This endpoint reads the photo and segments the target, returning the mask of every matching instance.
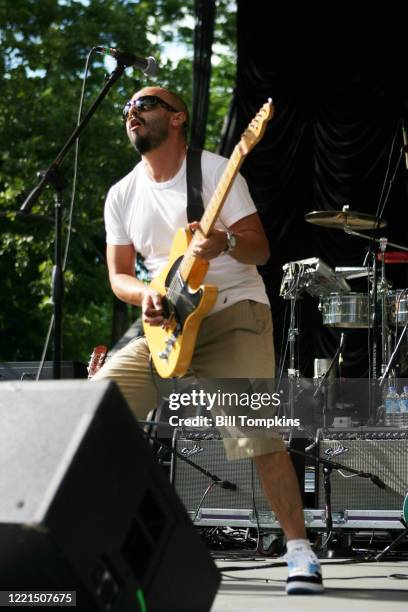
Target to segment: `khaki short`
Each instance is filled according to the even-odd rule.
[[[272,322],[270,309],[267,305],[246,300],[237,303],[204,319],[201,325],[191,366],[187,375],[198,379],[235,378],[273,378],[275,369]],[[139,420],[144,420],[149,412],[157,406],[162,396],[171,393],[172,387],[171,380],[160,378],[155,372],[154,367],[150,362],[150,354],[144,337],[133,340],[113,356],[91,380],[111,379],[116,382],[134,414]],[[228,459],[251,457],[284,451],[285,447],[281,438],[275,431],[271,431],[267,437],[239,438],[227,437],[223,439]]]

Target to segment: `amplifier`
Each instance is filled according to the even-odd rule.
[[[318,446],[320,456],[360,471],[369,472],[378,477],[386,484],[386,489],[381,489],[368,479],[354,476],[346,472],[333,471],[330,477],[331,485],[331,498],[333,511],[342,511],[350,509],[379,510],[402,510],[404,498],[408,490],[408,438],[406,433],[400,430],[382,429],[371,428],[362,430],[329,431],[324,433],[330,437],[321,439]],[[318,481],[318,508],[324,508],[325,502],[323,472],[320,465]]]
[[[40,362],[32,361],[26,362],[4,362],[0,363],[0,381],[21,380],[35,380]],[[72,361],[63,361],[61,364],[61,379],[68,379],[87,378],[87,369],[86,365],[80,362]],[[42,370],[40,380],[48,380],[53,379],[53,361],[45,361]]]
[[[173,449],[222,480],[227,480],[237,486],[236,490],[226,489],[216,484],[206,493],[211,482],[209,478],[176,456],[172,456],[171,479],[180,498],[189,514],[196,524],[207,524],[213,520],[213,524],[242,525],[245,517],[253,524],[257,524],[257,512],[260,525],[266,526],[274,517],[262,489],[256,468],[251,459],[227,460],[222,440],[216,434],[192,434],[187,437],[182,431],[183,437],[178,437],[177,430],[173,439]],[[307,472],[304,487],[306,492],[314,491],[314,468]]]
[[[226,457],[223,443],[221,439],[180,439],[176,436],[174,440],[174,449],[201,467],[223,480],[227,480],[236,485],[236,490],[225,489],[217,485],[213,486],[203,501],[203,496],[211,481],[208,477],[198,471],[175,455],[173,457],[171,472],[172,481],[177,492],[188,512],[193,518],[200,508],[217,509],[225,508],[232,509],[256,509],[260,511],[266,511],[271,510],[262,491],[256,468],[250,459],[228,461]]]

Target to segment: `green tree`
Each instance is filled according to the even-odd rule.
[[[66,290],[63,310],[64,358],[87,360],[93,345],[103,342],[110,345],[112,294],[108,285],[104,256],[103,204],[108,188],[132,168],[135,162],[135,152],[126,142],[121,121],[121,109],[132,91],[148,83],[159,83],[181,92],[191,105],[193,0],[159,0],[155,2],[119,0],[3,0],[0,6],[0,73],[2,94],[0,98],[0,307],[0,360],[30,360],[39,358],[51,314],[50,285],[54,243],[52,190],[48,186],[28,218],[22,219],[14,214],[36,183],[36,173],[48,167],[75,126],[86,55],[94,45],[104,45],[153,55],[161,62],[158,77],[148,80],[141,73],[128,69],[106,98],[83,134],[80,142],[77,192],[73,217],[73,228],[65,277]],[[215,100],[210,113],[208,147],[216,149],[224,115],[227,110],[235,76],[234,46],[227,45],[228,53],[216,64],[213,77]],[[103,56],[95,55],[91,61],[85,96],[85,110],[103,86],[108,64]],[[224,43],[233,35],[234,15],[229,1],[219,0],[217,35]],[[65,227],[68,214],[73,170],[73,153],[65,159],[61,169],[68,185],[65,194]],[[186,57],[173,62],[163,53],[170,43],[185,47]]]

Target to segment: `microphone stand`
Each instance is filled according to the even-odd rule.
[[[238,485],[227,480],[224,480],[206,470],[177,451],[174,447],[174,439],[172,447],[162,441],[159,440],[148,432],[141,428],[141,431],[145,438],[157,443],[162,449],[169,451],[174,456],[184,461],[189,465],[213,481],[213,483],[220,486],[225,489],[236,490]],[[149,427],[158,427],[165,423],[158,421],[138,421],[139,425],[148,425]]]
[[[128,64],[120,62],[107,78],[107,82],[89,109],[63,146],[57,156],[47,169],[41,173],[41,179],[38,184],[30,193],[20,208],[21,213],[29,214],[33,206],[37,201],[45,188],[50,183],[55,189],[55,227],[54,250],[54,262],[52,274],[52,287],[51,291],[53,306],[53,379],[61,379],[62,343],[62,306],[64,291],[64,284],[62,260],[62,233],[63,183],[59,170],[60,166],[74,143],[86,126],[100,104],[114,84],[122,75]]]

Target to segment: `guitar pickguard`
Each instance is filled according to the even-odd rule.
[[[182,257],[179,257],[172,265],[166,278],[165,286],[166,286],[167,295],[162,298],[164,313],[164,317],[168,320],[173,314],[180,329],[182,329],[187,318],[199,306],[203,293],[201,288],[194,292],[191,292],[188,286],[181,277],[178,270]]]

